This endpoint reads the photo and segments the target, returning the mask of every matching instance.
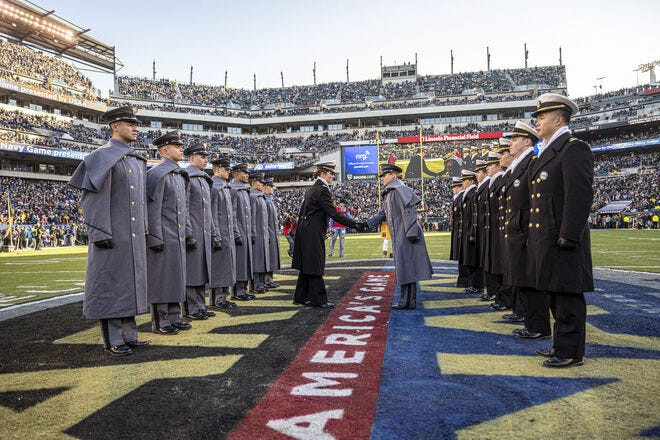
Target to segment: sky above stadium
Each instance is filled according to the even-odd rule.
[[[118,73],[152,78],[152,60],[156,61],[157,77],[189,82],[190,65],[194,66],[193,80],[197,83],[223,85],[225,69],[230,87],[252,88],[255,72],[258,88],[280,87],[282,71],[285,86],[313,84],[312,65],[317,62],[317,83],[346,80],[346,60],[349,59],[350,81],[380,78],[380,55],[385,65],[413,61],[417,52],[419,75],[450,73],[450,49],[454,52],[454,72],[486,70],[486,46],[490,48],[492,69],[524,67],[523,43],[527,42],[529,67],[558,64],[560,45],[567,70],[569,93],[572,97],[594,94],[596,85],[607,91],[637,84],[638,75],[634,70],[640,64],[660,59],[660,0],[601,1],[419,1],[415,0],[397,1],[222,1],[116,0],[112,2],[69,0],[35,0],[38,5],[84,28],[91,28],[90,35],[116,47],[118,57],[126,66]],[[112,86],[112,76],[87,73],[105,97]],[[639,84],[649,83],[649,73],[639,73]]]

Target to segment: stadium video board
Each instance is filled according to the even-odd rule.
[[[377,178],[378,172],[378,150],[377,145],[360,145],[358,146],[344,146],[342,149],[342,167],[343,181],[364,180],[373,179]]]

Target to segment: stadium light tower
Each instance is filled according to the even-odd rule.
[[[192,86],[193,82],[193,67],[191,64],[190,71],[190,83]]]
[[[454,61],[453,50],[450,50],[450,71],[453,76],[454,70]]]
[[[639,65],[638,68],[642,73],[649,72],[650,75],[649,80],[650,84],[652,84],[656,83],[655,67],[659,65],[660,65],[660,60],[656,60],[648,63],[642,64]]]
[[[560,66],[564,65],[562,63],[562,49],[560,45],[559,50],[559,64]]]
[[[349,80],[349,59],[347,59],[346,62],[346,81],[348,84]]]
[[[152,74],[153,78],[152,78],[155,82],[156,78],[156,67],[155,58],[153,61],[152,70]]]
[[[487,71],[489,71],[491,70],[490,66],[491,56],[489,51],[489,47],[487,45]]]
[[[284,88],[284,82],[283,71],[281,71],[281,87]]]
[[[601,81],[607,78],[605,77],[600,77],[595,79],[597,80],[595,81],[599,81],[599,86],[600,92],[602,95],[603,91],[603,81]]]
[[[225,70],[224,85],[225,88],[227,88],[227,84],[228,72],[229,71]]]
[[[527,50],[527,46],[525,42],[524,45],[524,64],[525,68],[528,68],[528,61],[529,51]]]
[[[314,62],[313,65],[313,83],[315,87],[317,85],[316,78],[316,62]]]

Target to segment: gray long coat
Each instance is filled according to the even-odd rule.
[[[228,184],[224,179],[214,176],[212,179],[213,183],[211,194],[211,209],[213,217],[221,239],[222,250],[212,253],[211,279],[210,284],[211,288],[228,287],[233,286],[236,282],[236,247],[234,239],[235,235],[240,235],[235,222],[230,191]]]
[[[194,166],[190,165],[185,169],[189,176],[188,195],[188,227],[186,231],[186,236],[193,237],[197,243],[196,249],[186,250],[186,286],[202,286],[210,282],[212,251],[212,241],[219,240],[211,208],[211,190],[212,180],[205,172]]]
[[[269,231],[269,240],[270,262],[270,272],[276,271],[280,269],[280,256],[279,233],[280,227],[278,220],[277,209],[273,201],[273,195],[267,195],[266,199],[268,211]]]
[[[394,254],[394,260],[397,284],[402,285],[424,280],[431,279],[433,271],[426,247],[423,231],[417,218],[417,207],[421,201],[414,193],[412,189],[408,187],[399,179],[395,179],[383,189],[383,209],[367,220],[368,226],[372,229],[386,219],[391,235]],[[417,241],[413,243],[409,241],[407,237],[417,237]]]
[[[157,253],[149,248],[147,261],[148,285],[148,298],[150,303],[174,303],[183,302],[185,298],[186,255],[185,246],[185,235],[187,219],[186,172],[170,159],[164,159],[147,172],[149,233],[147,241],[147,247],[163,245],[163,251]]]
[[[269,228],[267,203],[264,192],[252,188],[250,191],[250,198],[252,217],[252,230],[256,237],[253,247],[252,261],[253,267],[253,272],[257,273],[270,272]]]
[[[99,319],[128,317],[147,312],[147,288],[145,235],[147,231],[145,191],[146,180],[146,161],[127,145],[112,138],[108,143],[86,156],[70,180],[69,184],[82,190],[81,204],[88,231],[90,243],[111,239],[114,245],[113,249],[103,249],[89,245],[83,305],[83,315],[88,319]]]
[[[249,188],[246,184],[234,179],[229,184],[235,223],[239,234],[242,240],[242,245],[236,245],[236,277],[237,281],[247,281],[252,279],[252,262],[251,258],[252,250],[252,245],[251,240],[254,235],[252,228],[252,218],[251,214]]]

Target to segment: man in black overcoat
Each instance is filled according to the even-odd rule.
[[[538,157],[533,163],[528,178],[530,197],[530,209],[529,260],[537,289],[545,291],[555,318],[553,348],[546,350],[539,350],[539,354],[550,357],[543,365],[549,367],[565,367],[582,364],[585,350],[586,316],[586,305],[584,292],[594,290],[588,219],[593,199],[593,154],[588,144],[572,136],[568,126],[571,116],[577,112],[577,105],[565,96],[549,93],[538,96],[537,111],[532,114],[537,120],[537,130],[543,140],[539,147]]]
[[[510,135],[511,141],[510,150],[515,159],[508,171],[505,186],[507,203],[505,227],[505,238],[504,242],[508,265],[504,273],[504,281],[514,289],[514,314],[523,313],[525,328],[515,330],[516,337],[520,339],[536,339],[545,338],[550,335],[549,310],[545,293],[534,288],[534,281],[530,275],[527,261],[530,208],[530,196],[526,181],[530,169],[534,162],[533,146],[538,140],[538,135],[534,129],[521,121],[518,121]]]
[[[292,268],[300,271],[293,299],[294,304],[299,304],[324,308],[333,308],[334,304],[327,301],[327,293],[323,277],[325,262],[325,238],[329,217],[350,228],[363,230],[364,226],[340,214],[333,205],[329,185],[334,181],[336,164],[332,162],[322,162],[315,164],[316,168],[314,175],[317,179],[313,185],[306,191],[299,214],[298,227],[295,235]]]

